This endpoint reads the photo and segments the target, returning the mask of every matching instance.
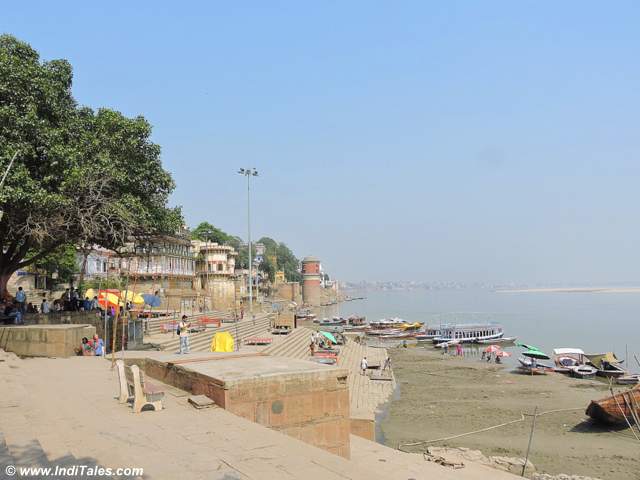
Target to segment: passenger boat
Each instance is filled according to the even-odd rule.
[[[300,309],[295,312],[295,317],[299,319],[313,319],[317,316],[310,311],[312,310],[306,309]]]
[[[609,352],[604,354],[600,354],[586,355],[587,358],[590,364],[597,368],[597,375],[608,378],[615,378],[623,376],[628,373],[622,368],[620,359],[619,361],[614,353]]]
[[[347,325],[350,326],[355,327],[366,326],[366,318],[367,317],[363,316],[352,315],[347,318]]]
[[[554,362],[556,366],[555,371],[561,373],[571,374],[574,367],[580,366],[585,364],[585,355],[582,349],[576,348],[557,348],[553,350],[554,357]]]
[[[482,340],[495,340],[504,337],[503,327],[499,324],[491,323],[485,323],[483,324],[455,324],[441,327],[441,334],[433,338],[433,342],[436,344],[453,340],[457,340],[461,343],[477,343]]]
[[[397,317],[386,319],[370,322],[369,325],[372,329],[379,329],[398,328],[402,325],[406,323],[404,320]]]
[[[334,326],[345,325],[347,322],[347,320],[343,318],[339,317],[333,317],[332,319],[324,318],[318,322],[317,323],[321,326]]]
[[[597,371],[595,367],[588,365],[576,365],[569,368],[569,375],[575,378],[586,379],[591,379],[596,377]]]
[[[586,410],[586,414],[594,420],[603,423],[617,425],[627,425],[627,421],[631,424],[635,423],[634,418],[640,418],[640,384],[632,389],[623,391],[603,399],[591,401]]]
[[[432,341],[436,337],[441,336],[441,331],[440,327],[433,327],[427,328],[418,332],[415,337],[419,341]]]

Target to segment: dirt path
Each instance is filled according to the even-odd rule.
[[[562,409],[578,408],[578,410],[551,413],[538,417],[530,459],[541,472],[555,474],[561,473],[586,475],[608,480],[623,480],[640,479],[640,446],[629,430],[610,431],[591,424],[583,413],[590,400],[608,396],[608,385],[600,381],[572,379],[559,374],[530,377],[473,359],[465,360],[443,355],[428,348],[389,349],[400,390],[400,398],[391,403],[388,416],[382,421],[381,428],[387,445],[397,447],[399,443],[435,439],[473,431],[521,418],[523,413],[532,413],[537,405],[539,412]],[[524,456],[531,424],[529,416],[526,420],[498,429],[433,444],[440,446],[466,447],[480,450],[487,455]]]

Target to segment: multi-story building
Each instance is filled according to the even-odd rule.
[[[192,240],[191,245],[196,258],[197,286],[201,300],[200,305],[204,310],[226,310],[232,308],[238,299],[234,282],[236,258],[238,254],[233,247],[212,242],[204,242],[197,240]]]
[[[129,288],[138,293],[158,293],[162,301],[162,307],[171,310],[190,312],[197,309],[196,274],[196,259],[191,247],[191,243],[185,231],[175,235],[154,236],[148,239],[137,239],[126,247],[123,251],[120,266],[120,275],[129,277]]]

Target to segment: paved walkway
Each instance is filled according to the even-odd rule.
[[[116,373],[110,369],[110,363],[95,357],[75,357],[67,359],[40,359],[18,360],[5,356],[0,360],[0,461],[25,466],[48,466],[78,464],[111,467],[143,467],[146,479],[286,479],[325,480],[366,479],[405,480],[410,479],[479,480],[484,478],[507,479],[516,478],[475,465],[454,471],[423,461],[420,456],[402,453],[353,437],[355,449],[353,460],[347,460],[236,416],[219,408],[196,410],[188,405],[186,392],[165,385],[165,410],[132,414],[130,407],[118,404],[114,397],[117,390]]]

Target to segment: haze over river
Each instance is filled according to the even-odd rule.
[[[352,296],[365,296],[365,299],[325,308],[324,316],[362,314],[370,321],[387,317],[398,316],[410,322],[417,321],[425,322],[429,325],[451,322],[466,323],[478,321],[489,321],[501,323],[504,327],[506,336],[518,336],[518,341],[538,346],[550,355],[553,348],[562,347],[580,347],[587,353],[615,352],[620,359],[625,359],[625,347],[629,353],[629,366],[636,371],[640,370],[631,354],[636,353],[640,359],[640,293],[527,292],[523,293],[507,292],[468,288],[445,290],[355,290],[342,292]]]

